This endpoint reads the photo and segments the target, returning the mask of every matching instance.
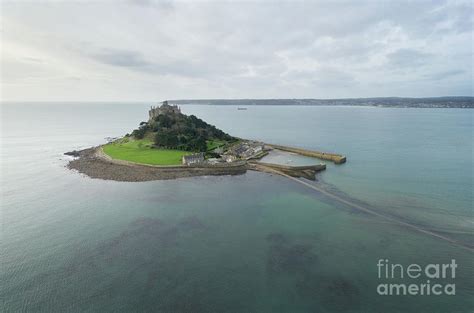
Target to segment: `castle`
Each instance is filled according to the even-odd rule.
[[[161,114],[177,114],[181,113],[181,112],[180,108],[176,105],[170,105],[169,106],[168,101],[163,101],[161,105],[162,106],[154,107],[153,105],[149,111],[149,121],[150,121],[155,118]]]

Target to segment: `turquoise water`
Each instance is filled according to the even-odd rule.
[[[106,137],[121,136],[147,117],[148,103],[49,104],[2,104],[2,185],[1,298],[5,312],[303,312],[470,312],[474,306],[473,254],[468,250],[363,213],[282,177],[252,172],[236,177],[200,177],[166,181],[131,183],[95,180],[65,169],[68,159],[63,152],[103,143]],[[433,229],[467,244],[472,243],[473,111],[452,109],[391,109],[356,107],[251,107],[243,112],[234,107],[186,105],[181,108],[186,114],[194,114],[236,136],[345,154],[349,162],[340,166],[329,165],[314,183],[360,204],[428,229]],[[403,264],[449,263],[452,258],[458,263],[455,296],[381,296],[377,294],[377,262],[380,258]]]

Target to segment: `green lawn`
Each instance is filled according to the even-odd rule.
[[[217,140],[208,140],[207,142],[206,140],[207,150],[208,151],[210,151],[216,149],[218,147],[225,145],[226,143],[225,141]]]
[[[103,147],[104,152],[111,157],[115,159],[124,160],[140,163],[156,165],[178,165],[182,164],[182,156],[185,155],[191,154],[190,152],[186,151],[163,149],[151,149],[152,141],[145,139],[141,140],[124,140],[117,142],[108,144]]]

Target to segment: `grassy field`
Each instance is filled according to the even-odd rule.
[[[207,150],[208,151],[210,151],[216,149],[218,147],[225,145],[226,143],[225,141],[217,140],[208,140],[207,142],[206,140]]]
[[[192,153],[186,151],[162,149],[151,149],[152,142],[146,139],[138,140],[126,140],[126,139],[119,142],[107,144],[103,148],[104,152],[111,157],[115,159],[130,161],[138,163],[157,165],[180,165],[182,162],[182,156],[187,155]]]

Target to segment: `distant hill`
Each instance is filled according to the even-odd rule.
[[[229,105],[241,106],[264,105],[316,105],[353,106],[397,107],[418,108],[474,108],[474,97],[441,97],[419,98],[381,97],[379,98],[356,98],[334,99],[237,99],[181,100],[169,100],[169,103],[176,104]]]

